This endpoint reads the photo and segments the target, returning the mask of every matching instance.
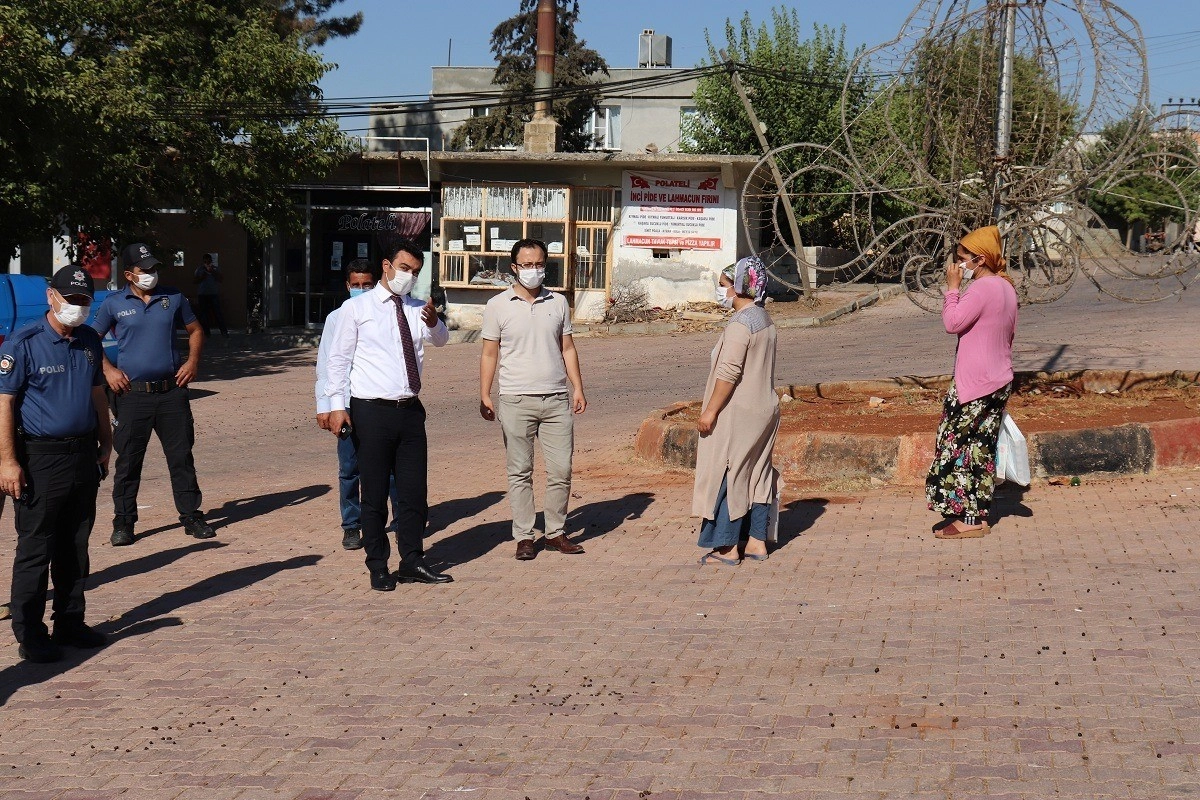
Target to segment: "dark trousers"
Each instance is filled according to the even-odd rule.
[[[207,337],[210,333],[210,325],[215,323],[223,335],[227,335],[228,331],[224,320],[220,302],[219,295],[199,294],[197,298],[196,314]]]
[[[339,468],[339,504],[342,528],[347,531],[361,530],[361,503],[360,482],[357,450],[353,437],[338,438],[337,449]],[[398,499],[395,492],[394,478],[389,483],[389,493],[391,498],[393,513],[393,521],[398,511]]]
[[[44,620],[48,579],[54,581],[53,617],[57,624],[82,623],[85,610],[84,591],[89,569],[88,542],[95,518],[98,483],[95,445],[89,441],[71,452],[27,453],[22,464],[26,481],[26,493],[21,502],[15,503],[16,552],[13,564],[10,607],[14,634],[19,642],[45,639],[49,632]]]
[[[405,566],[414,566],[423,562],[422,541],[428,518],[427,493],[427,441],[425,427],[426,411],[420,402],[398,407],[372,404],[353,398],[350,411],[360,471],[362,536],[368,570],[374,571],[387,570],[391,544],[384,529],[389,491],[389,479],[394,474],[397,500],[394,516],[397,541],[401,562]]]
[[[165,392],[153,393],[131,391],[114,398],[114,411],[117,422],[114,432],[114,448],[117,453],[113,482],[114,517],[116,521],[132,525],[137,519],[137,499],[145,454],[152,432],[158,435],[167,462],[176,509],[181,517],[195,515],[200,508],[202,497],[196,475],[192,450],[194,442],[194,425],[187,388],[174,388]]]

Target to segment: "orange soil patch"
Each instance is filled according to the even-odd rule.
[[[1009,399],[1007,409],[1024,433],[1114,426],[1134,422],[1200,418],[1200,387],[1159,385],[1140,387],[1125,392],[1101,394],[1081,391],[1067,384],[1025,385]],[[813,393],[799,392],[794,400],[782,404],[781,433],[830,432],[895,435],[935,430],[940,420],[944,395],[941,391],[913,389],[883,399],[883,403],[872,406],[868,396],[818,397]],[[689,409],[682,417],[693,420],[698,416],[698,409]]]

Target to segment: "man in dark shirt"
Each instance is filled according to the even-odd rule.
[[[14,498],[17,541],[11,592],[12,625],[21,657],[36,662],[53,662],[63,657],[59,645],[91,648],[103,646],[107,638],[84,623],[84,587],[89,572],[88,541],[94,523],[97,491],[111,455],[111,430],[104,386],[100,337],[84,324],[93,295],[92,281],[79,265],[68,265],[54,274],[47,293],[50,310],[42,320],[28,324],[0,345],[0,491]],[[54,582],[52,637],[44,621],[48,578]]]
[[[102,335],[112,330],[117,338],[119,367],[104,359],[104,378],[115,395],[114,410],[116,419],[114,439],[117,456],[113,485],[114,519],[111,543],[115,546],[133,545],[142,467],[151,432],[157,433],[167,461],[176,509],[187,533],[202,540],[216,536],[200,510],[202,498],[193,460],[194,426],[187,386],[195,378],[205,335],[186,298],[176,289],[158,287],[159,262],[143,243],[126,246],[122,254],[126,289],[109,294],[97,312],[92,326]],[[189,336],[188,358],[183,362],[176,347],[175,330],[184,326]]]

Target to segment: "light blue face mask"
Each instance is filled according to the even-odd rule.
[[[368,290],[361,288],[349,288],[349,295],[351,298],[356,297],[362,294]]]

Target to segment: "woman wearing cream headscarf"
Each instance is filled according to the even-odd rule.
[[[994,457],[1004,409],[1013,385],[1012,344],[1016,328],[1018,300],[1007,271],[998,228],[991,225],[971,232],[958,243],[957,256],[946,268],[947,283],[942,314],[945,331],[958,336],[953,381],[944,402],[942,419],[937,433],[935,456],[926,481],[926,494],[930,509],[940,512],[949,522],[934,534],[943,539],[977,538],[989,532],[987,520],[994,487],[995,470]],[[966,292],[959,292],[964,279],[972,280]]]
[[[735,310],[712,353],[701,416],[692,514],[702,519],[698,545],[708,551],[699,561],[735,566],[744,558],[756,561],[766,560],[767,523],[777,484],[777,473],[771,461],[780,418],[779,400],[774,388],[776,329],[765,309],[767,276],[764,263],[753,255],[722,271],[717,284],[717,302]],[[743,552],[739,552],[739,541],[746,539]]]

